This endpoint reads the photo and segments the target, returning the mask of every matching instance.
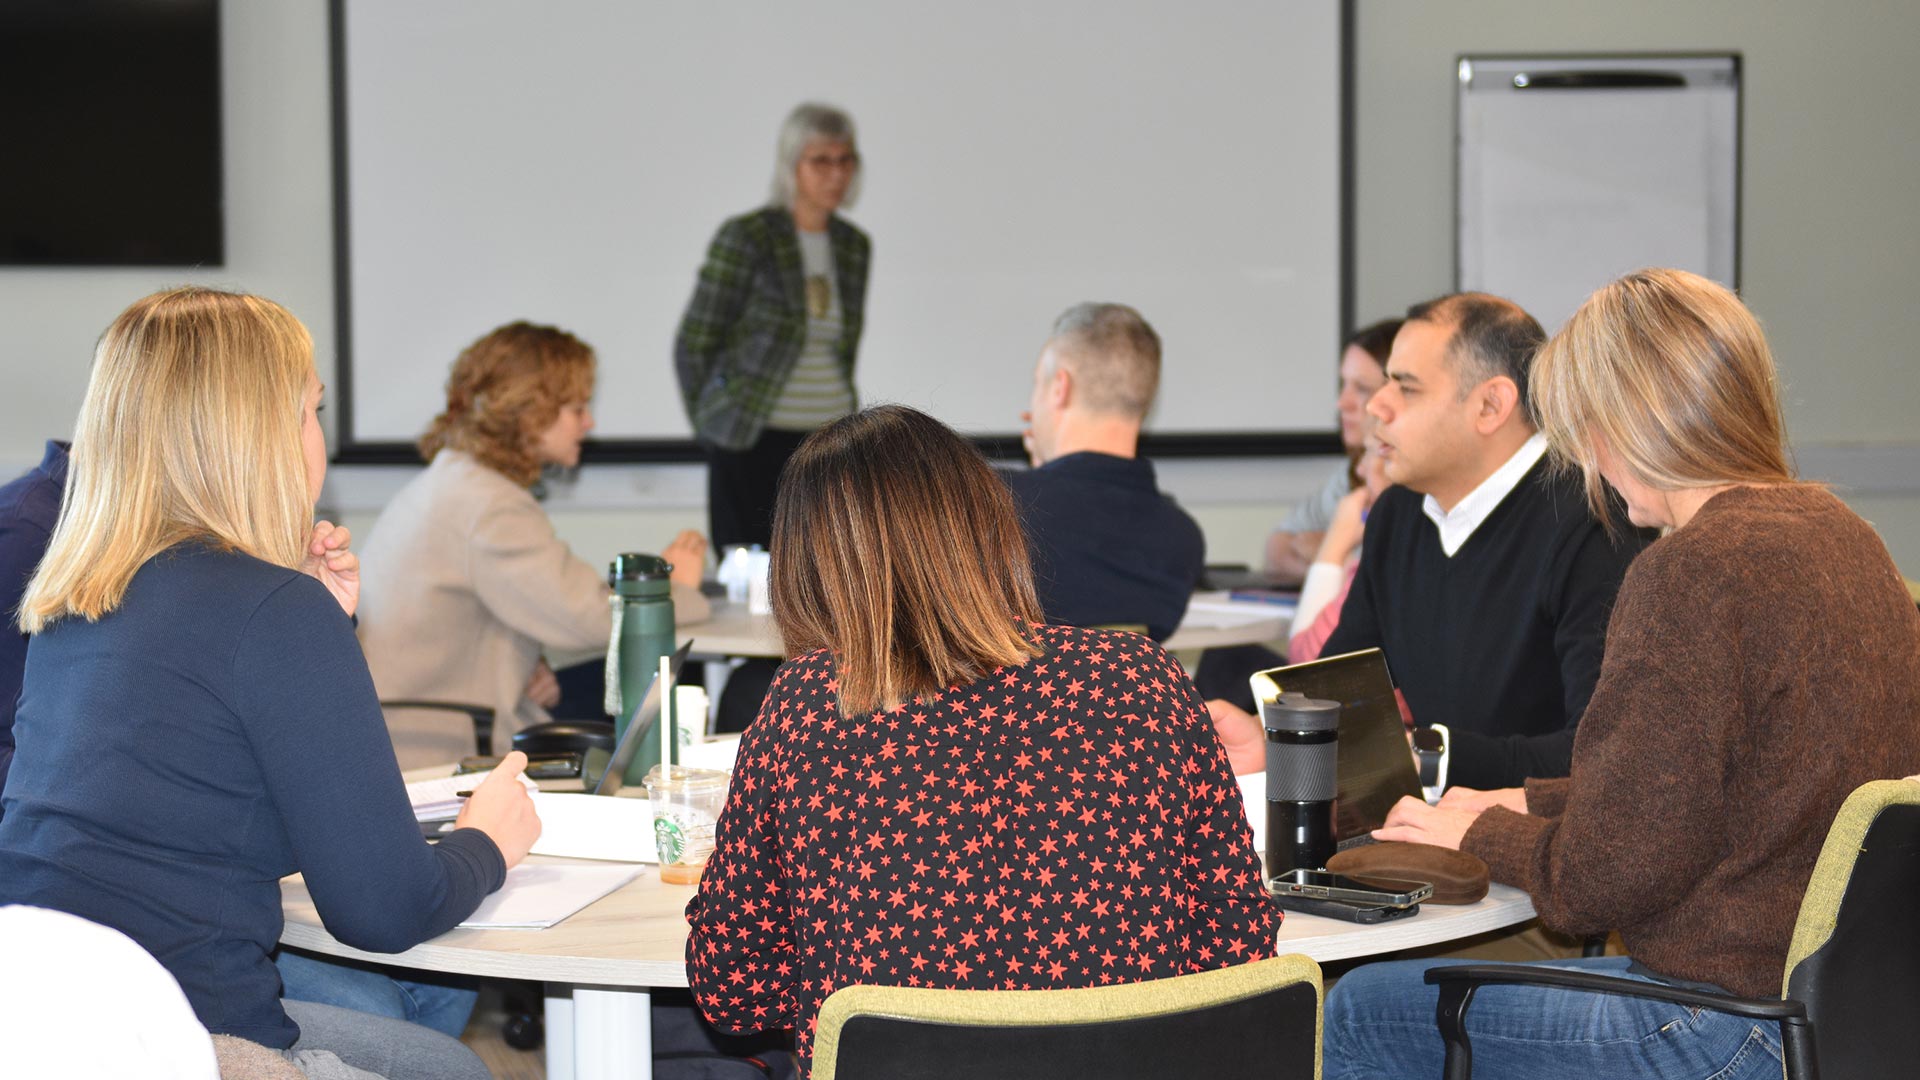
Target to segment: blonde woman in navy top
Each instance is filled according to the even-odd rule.
[[[271,956],[282,926],[279,878],[300,871],[331,934],[367,952],[400,952],[464,920],[532,845],[540,826],[511,761],[479,787],[451,835],[431,848],[417,831],[350,618],[358,600],[358,564],[345,530],[311,518],[326,466],[309,334],[288,311],[265,299],[186,287],[137,301],[102,336],[77,428],[66,501],[42,562],[21,601],[18,629],[32,635],[16,722],[17,751],[0,820],[0,901],[62,910],[127,933],[173,974],[208,1031],[239,1036],[280,1050],[315,1076],[486,1077],[485,1067],[455,1040],[414,1025],[311,1003],[285,1001]]]

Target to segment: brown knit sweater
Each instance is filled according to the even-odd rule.
[[[1660,974],[1717,984],[1741,996],[1778,997],[1793,924],[1822,841],[1842,800],[1862,782],[1920,771],[1920,617],[1873,528],[1820,487],[1736,488],[1710,499],[1688,524],[1648,547],[1627,572],[1609,626],[1601,675],[1576,737],[1570,778],[1527,783],[1528,815],[1490,809],[1467,831],[1462,848],[1486,860],[1495,879],[1525,888],[1547,925],[1575,934],[1619,929],[1632,957]]]

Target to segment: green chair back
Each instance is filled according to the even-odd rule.
[[[1783,995],[1806,1003],[1813,1026],[1816,1057],[1823,1080],[1912,1075],[1920,1066],[1920,912],[1920,780],[1873,781],[1855,790],[1837,814],[1803,899],[1788,957]]]

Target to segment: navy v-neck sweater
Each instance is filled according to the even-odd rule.
[[[299,1033],[280,1005],[280,981],[270,957],[283,926],[279,878],[299,870],[329,931],[343,943],[374,952],[399,952],[455,926],[504,880],[505,866],[494,842],[478,830],[460,829],[432,848],[423,840],[411,812],[373,686],[346,614],[316,579],[246,556],[187,543],[153,557],[136,573],[118,609],[96,621],[60,618],[31,640],[16,724],[18,747],[0,818],[0,902],[50,907],[120,930],[153,954],[178,982],[207,1029],[285,1048]]]
[[[1543,457],[1450,558],[1441,547],[1437,526],[1423,513],[1423,496],[1400,486],[1383,493],[1369,513],[1360,565],[1336,629],[1321,652],[1325,656],[1376,646],[1382,648],[1417,725],[1446,724],[1450,733],[1449,783],[1482,789],[1516,786],[1529,777],[1559,777],[1568,773],[1574,731],[1598,677],[1608,619],[1625,569],[1652,535],[1622,524],[1616,539],[1589,513],[1578,478],[1557,473]]]

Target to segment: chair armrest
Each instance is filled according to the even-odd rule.
[[[1527,984],[1619,994],[1665,1001],[1764,1020],[1803,1018],[1807,1015],[1806,1005],[1793,999],[1750,999],[1662,984],[1559,968],[1512,964],[1465,964],[1429,968],[1425,973],[1425,982],[1445,987],[1450,983],[1466,984],[1470,989],[1487,984]]]
[[[467,715],[472,723],[478,755],[485,756],[492,754],[492,734],[496,716],[495,708],[489,706],[425,699],[398,699],[380,701],[381,709],[421,709],[457,712]]]
[[[1780,1023],[1783,1054],[1790,1080],[1817,1080],[1818,1071],[1813,1032],[1804,1003],[1790,999],[1750,999],[1580,971],[1531,965],[1497,964],[1466,964],[1428,968],[1423,980],[1440,988],[1435,1020],[1446,1046],[1442,1080],[1471,1080],[1472,1048],[1466,1029],[1466,1015],[1476,989],[1489,984],[1519,984],[1618,994],[1664,1001]]]

